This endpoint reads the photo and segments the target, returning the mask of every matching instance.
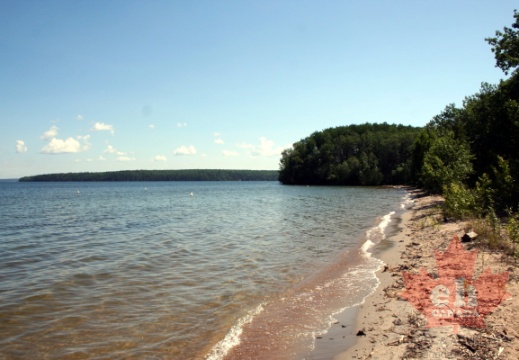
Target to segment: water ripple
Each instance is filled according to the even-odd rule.
[[[367,229],[381,216],[394,209],[402,195],[399,191],[384,189],[284,187],[274,183],[236,183],[21,183],[0,184],[0,358],[47,358],[82,359],[127,358],[132,359],[201,358],[242,318],[258,306],[295,289],[342,253],[357,247]]]

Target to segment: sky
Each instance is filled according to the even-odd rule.
[[[519,7],[516,1],[474,0],[311,0],[152,0],[146,1],[120,0],[0,0],[0,178],[17,178],[22,176],[62,172],[87,172],[147,169],[278,169],[281,152],[297,141],[326,128],[370,122],[423,126],[450,103],[461,106],[464,98],[478,92],[482,82],[496,83],[507,77],[497,68],[490,46],[483,40],[513,23],[513,9]]]

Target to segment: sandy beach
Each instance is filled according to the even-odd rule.
[[[466,250],[476,248],[478,252],[474,270],[474,279],[478,278],[488,266],[493,274],[507,272],[508,278],[505,289],[511,295],[484,319],[484,328],[469,328],[460,326],[457,332],[453,325],[428,327],[428,319],[423,315],[409,302],[402,295],[405,290],[403,272],[418,274],[423,267],[430,274],[437,274],[434,250],[445,251],[455,236],[461,237],[472,228],[469,222],[445,222],[439,207],[443,201],[441,197],[425,196],[418,191],[413,191],[414,206],[403,215],[397,230],[385,242],[374,254],[385,262],[386,266],[378,274],[380,284],[374,293],[368,297],[362,305],[345,314],[340,315],[337,322],[317,347],[323,355],[316,354],[316,358],[327,358],[322,349],[324,344],[331,350],[336,350],[348,342],[355,342],[346,351],[334,357],[335,360],[362,359],[519,359],[519,323],[514,319],[519,310],[519,302],[517,296],[519,292],[519,269],[515,260],[496,252],[491,252],[477,245],[477,240],[461,244]],[[357,320],[350,324],[352,316]]]

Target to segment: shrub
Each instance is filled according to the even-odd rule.
[[[474,211],[481,217],[487,216],[494,207],[494,201],[495,191],[492,186],[492,182],[489,176],[485,173],[480,177],[476,183],[476,186],[474,190],[475,202],[475,207]]]
[[[448,186],[453,183],[457,183],[465,181],[473,171],[471,162],[473,158],[467,143],[456,140],[452,134],[447,135],[437,138],[432,144],[430,148],[425,155],[421,172],[421,181],[424,185],[424,189],[433,193],[441,193],[445,186]]]
[[[476,198],[473,191],[460,182],[453,182],[443,187],[445,201],[444,206],[444,216],[448,218],[460,219],[464,219],[475,216],[477,211]]]
[[[510,250],[508,245],[501,235],[501,224],[499,219],[493,210],[489,208],[489,214],[485,217],[481,217],[475,220],[474,221],[474,231],[485,241],[489,248],[493,249]]]
[[[508,222],[506,226],[507,233],[513,248],[513,255],[517,255],[516,247],[519,243],[519,213],[515,213],[515,214],[510,211],[509,210],[509,215]]]

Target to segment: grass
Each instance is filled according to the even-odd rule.
[[[478,242],[493,251],[499,251],[509,256],[519,258],[519,214],[515,214],[507,218],[500,219],[493,212],[482,218],[475,218],[469,221],[473,231],[478,234]]]

